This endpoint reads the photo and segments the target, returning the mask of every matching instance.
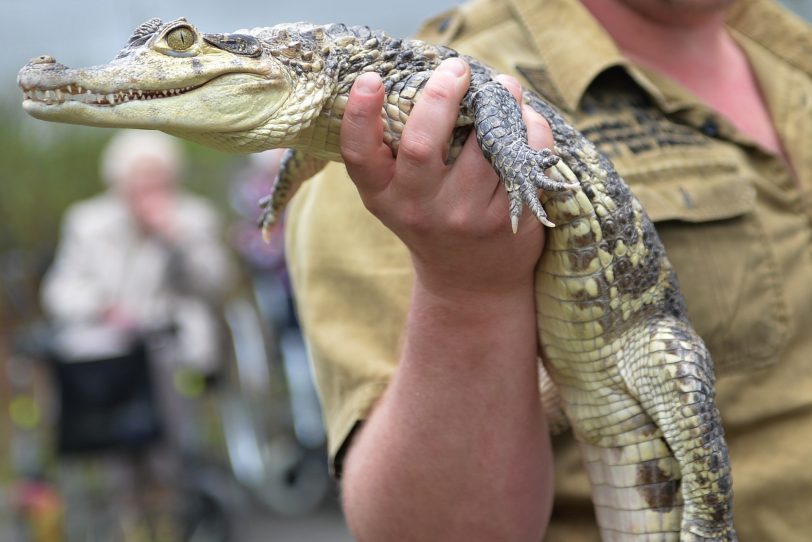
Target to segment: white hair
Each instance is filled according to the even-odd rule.
[[[102,153],[100,167],[100,171],[103,181],[110,186],[119,185],[127,176],[133,165],[144,159],[151,159],[160,161],[169,172],[169,176],[176,182],[180,180],[184,162],[182,148],[176,139],[162,132],[151,130],[121,130],[114,135]]]

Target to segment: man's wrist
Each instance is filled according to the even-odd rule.
[[[448,281],[416,273],[413,289],[413,302],[422,308],[449,314],[456,318],[476,320],[481,318],[491,319],[496,315],[515,312],[520,307],[534,303],[534,280],[532,276],[507,284],[503,283],[477,286],[462,284],[454,284]]]

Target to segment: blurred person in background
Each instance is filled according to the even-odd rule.
[[[69,438],[71,447],[80,449],[107,446],[130,453],[108,455],[106,474],[125,515],[138,516],[138,507],[149,501],[169,503],[177,510],[177,490],[190,473],[184,471],[190,458],[202,458],[205,453],[199,397],[208,376],[216,376],[224,352],[221,344],[222,328],[218,311],[235,278],[235,270],[222,238],[220,218],[208,202],[183,190],[184,157],[178,140],[160,132],[132,130],[115,134],[101,156],[101,174],[108,190],[66,210],[55,260],[43,280],[41,292],[43,308],[55,329],[53,349],[58,360],[57,379],[64,394],[68,384],[83,407],[75,409],[71,420],[63,399],[60,423],[60,449]],[[110,431],[110,435],[72,434],[65,427],[87,428],[80,416],[94,417],[93,399],[81,395],[127,395],[134,386],[121,359],[145,358],[148,404],[139,396],[131,404],[117,405],[119,418],[96,426],[95,433]],[[82,373],[80,369],[100,360],[107,364],[106,372]],[[116,429],[131,423],[131,433]],[[176,536],[165,531],[162,539],[173,540]],[[64,486],[82,486],[81,480]],[[76,487],[62,487],[69,493]]]
[[[176,329],[172,357],[176,363],[206,373],[215,372],[219,363],[218,324],[215,310],[233,284],[234,272],[227,250],[221,240],[221,222],[212,206],[199,197],[187,193],[180,186],[184,165],[181,147],[175,138],[156,131],[122,131],[115,135],[105,150],[101,160],[101,175],[109,187],[104,193],[73,205],[66,213],[55,261],[45,277],[42,288],[42,307],[60,329],[60,345],[72,352],[91,348],[92,334],[100,328],[128,333],[147,333],[169,329]]]

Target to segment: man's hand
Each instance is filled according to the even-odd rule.
[[[528,283],[543,246],[543,229],[530,213],[525,213],[517,235],[512,234],[509,218],[507,193],[490,164],[484,158],[472,133],[452,167],[445,164],[449,140],[459,112],[459,105],[470,83],[470,68],[461,59],[447,59],[440,65],[423,90],[405,126],[396,159],[384,143],[381,114],[385,91],[377,74],[362,74],[353,87],[342,124],[342,156],[367,208],[400,237],[410,250],[418,278],[426,288],[442,295],[500,293]],[[523,115],[528,128],[530,144],[536,148],[552,145],[551,133],[543,118],[525,105]],[[519,84],[511,77],[499,77],[519,101],[522,93]]]
[[[398,366],[386,390],[352,440],[344,461],[343,501],[349,526],[359,540],[465,540],[469,542],[542,539],[552,501],[552,452],[539,398],[535,306],[533,273],[544,243],[543,227],[527,212],[517,235],[512,234],[506,192],[471,136],[453,166],[444,165],[448,144],[469,79],[469,69],[461,60],[446,60],[427,83],[404,128],[396,159],[383,141],[381,110],[385,92],[376,74],[361,75],[353,87],[342,124],[342,155],[366,206],[405,243],[411,253],[416,272]],[[525,111],[532,146],[550,144],[551,136],[540,116]],[[521,92],[516,82],[508,78],[501,79],[517,97]]]

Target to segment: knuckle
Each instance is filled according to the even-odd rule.
[[[380,109],[369,107],[366,103],[363,107],[359,104],[358,106],[346,109],[343,116],[341,124],[341,134],[358,134],[373,129],[373,124],[380,115]]]
[[[475,233],[475,227],[476,222],[472,219],[471,212],[465,208],[457,208],[449,211],[446,217],[446,227],[450,233],[460,236]]]
[[[404,158],[409,162],[418,163],[428,163],[438,152],[438,145],[433,144],[428,138],[419,134],[410,134],[409,137],[402,138],[398,150],[398,156]]]
[[[370,129],[375,122],[379,122],[383,105],[382,102],[382,96],[359,96],[351,94],[344,111],[341,124],[341,131],[358,131]]]
[[[342,142],[340,149],[340,153],[345,164],[348,165],[360,165],[364,163],[367,153],[365,153],[354,145],[349,143]]]
[[[411,231],[418,234],[427,232],[429,229],[429,222],[427,219],[426,213],[422,206],[414,202],[409,203],[403,202],[398,209],[398,220],[402,226]]]
[[[347,103],[343,118],[342,120],[359,125],[369,122],[375,113],[377,113],[377,108],[373,108],[372,105],[365,100],[354,100],[350,99]]]
[[[449,81],[449,78],[443,74],[435,74],[429,81],[424,88],[421,97],[430,101],[439,102],[451,101],[455,98],[453,81]]]

